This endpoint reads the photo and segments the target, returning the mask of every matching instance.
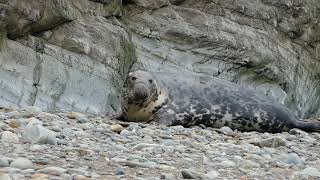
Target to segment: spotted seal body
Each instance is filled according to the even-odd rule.
[[[176,74],[161,73],[157,73],[158,80],[148,72],[139,70],[130,73],[124,83],[122,99],[122,115],[118,118],[128,121],[142,121],[147,122],[154,121],[168,126],[177,125],[182,125],[186,127],[202,124],[208,127],[212,127],[219,128],[223,126],[228,126],[233,129],[237,129],[241,131],[278,132],[287,131],[292,128],[299,128],[306,131],[320,131],[320,123],[300,121],[289,109],[265,96],[253,91],[229,82],[217,79],[194,75],[187,74],[180,76]]]

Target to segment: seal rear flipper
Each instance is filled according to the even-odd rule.
[[[307,132],[320,132],[320,121],[297,121],[292,128],[297,128]]]

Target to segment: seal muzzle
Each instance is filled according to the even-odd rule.
[[[136,83],[134,87],[134,100],[138,101],[139,100],[144,100],[148,98],[150,94],[150,90],[149,90],[148,86],[147,86],[143,83]]]

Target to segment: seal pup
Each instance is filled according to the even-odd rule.
[[[149,72],[142,70],[138,70],[129,73],[123,85],[121,105],[122,111],[121,115],[116,118],[121,120],[130,121],[150,122],[151,121],[168,126],[179,125],[186,127],[203,124],[208,127],[218,128],[225,126],[242,131],[252,131],[276,133],[290,130],[288,129],[297,128],[311,132],[315,131],[320,132],[320,122],[311,122],[301,121],[287,108],[268,97],[255,91],[247,89],[230,82],[214,78],[191,74],[187,73],[183,75],[172,73],[157,73],[158,80]]]

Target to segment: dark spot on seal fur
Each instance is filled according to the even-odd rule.
[[[264,129],[269,130],[269,128],[270,128],[268,123],[258,123],[259,127]],[[275,128],[274,130],[276,130]]]
[[[253,118],[252,122],[256,124],[257,122],[258,124],[258,117],[253,117]]]
[[[153,108],[155,109],[152,110],[152,114],[155,114],[159,109],[165,107],[163,106],[167,106],[163,104],[167,103],[165,102],[161,104]]]
[[[247,124],[248,123],[244,120],[242,120],[241,123],[241,125],[245,127]]]
[[[210,88],[206,87],[205,89],[204,87],[204,91],[207,95],[211,90]]]

